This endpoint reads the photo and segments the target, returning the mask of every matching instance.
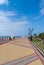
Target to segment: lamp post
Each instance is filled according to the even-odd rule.
[[[29,27],[29,37],[32,42],[32,37],[33,27],[31,30]]]

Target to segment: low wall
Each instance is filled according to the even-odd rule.
[[[10,38],[8,37],[0,37],[0,45],[8,42],[9,40],[10,42]]]

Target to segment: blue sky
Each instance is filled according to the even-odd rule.
[[[35,33],[40,34],[38,33],[44,32],[44,0],[0,0],[0,36],[7,36],[11,34],[9,33],[11,33],[16,36],[16,35],[19,36],[19,35],[23,36],[27,36],[28,34],[28,29],[31,28],[32,29],[33,28],[34,29],[33,34]]]

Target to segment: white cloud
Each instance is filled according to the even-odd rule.
[[[14,13],[10,11],[8,12],[0,11],[0,35],[10,35],[11,32],[16,35],[23,35],[24,33],[22,32],[25,32],[26,35],[26,32],[25,31],[27,31],[28,25],[31,23],[27,21],[25,17],[26,16],[24,16],[18,20],[14,21],[15,22],[11,21],[12,20],[7,17],[9,16],[16,15]],[[26,25],[27,25],[27,26],[26,27]]]
[[[4,12],[5,11],[0,11],[0,16],[4,17],[5,15],[5,17],[12,16],[16,16],[17,14],[16,13],[12,11],[8,11]]]
[[[4,4],[8,4],[8,0],[0,0],[0,4],[3,5]]]
[[[43,9],[44,7],[44,0],[41,0],[40,3],[40,8]]]
[[[41,9],[40,12],[41,15],[44,15],[44,9]]]
[[[34,17],[34,20],[40,19],[43,15],[44,17],[44,0],[41,0],[40,3],[40,11],[38,15],[39,16]]]
[[[40,5],[40,10],[41,8],[40,13],[42,15],[44,15],[44,0],[41,0]]]
[[[7,11],[6,14],[6,16],[16,16],[18,14],[15,12],[11,11]]]
[[[41,18],[42,16],[43,15],[39,15],[35,17],[34,16],[34,20],[37,20]]]

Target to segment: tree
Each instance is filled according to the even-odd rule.
[[[34,38],[36,39],[37,38],[37,34],[34,34]]]
[[[40,38],[42,43],[44,43],[44,32],[39,34],[39,38]]]
[[[39,38],[43,40],[44,38],[44,32],[39,34]]]

